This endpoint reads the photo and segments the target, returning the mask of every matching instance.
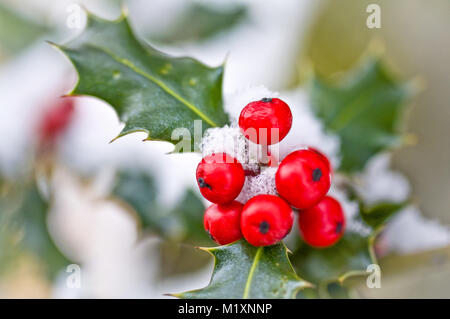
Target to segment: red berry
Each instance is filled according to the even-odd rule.
[[[211,202],[221,204],[233,201],[240,193],[245,181],[245,175],[244,170],[240,162],[233,157],[225,153],[217,153],[204,157],[197,167],[196,174],[197,181],[202,195]]]
[[[327,158],[321,154],[313,150],[307,149],[302,149],[293,152],[284,158],[279,167],[276,174],[276,185],[279,195],[287,201],[293,206],[299,209],[306,209],[313,206],[321,200],[327,193],[331,184],[330,166]]]
[[[241,217],[241,230],[244,237],[249,243],[255,246],[266,246],[275,244],[282,240],[289,232],[292,227],[294,216],[292,209],[290,207],[284,200],[277,196],[273,195],[257,195],[249,200],[244,206]]]
[[[331,164],[329,160],[322,152],[315,148],[310,146],[308,146],[307,149],[308,149],[315,152],[322,157],[327,164],[330,169],[330,173],[332,177],[333,174],[333,170]]]
[[[60,135],[68,126],[73,116],[74,110],[74,100],[71,98],[63,98],[58,104],[46,110],[43,116],[39,126],[38,131],[40,138],[43,143],[49,144],[55,141]]]
[[[204,217],[204,225],[205,229],[209,234],[212,239],[221,245],[225,245],[240,239],[242,236],[240,228],[241,210],[242,212],[243,205],[236,201],[226,204],[213,204],[206,209]]]
[[[245,137],[255,143],[260,144],[269,145],[279,143],[288,133],[292,124],[292,115],[289,106],[281,100],[277,98],[264,98],[261,100],[252,102],[244,107],[240,114],[239,123],[241,130]],[[279,133],[277,135],[275,130]]]
[[[316,247],[327,247],[336,243],[343,235],[345,227],[345,217],[341,206],[337,200],[329,196],[327,196],[313,207],[299,212],[299,228],[304,241],[310,245]]]

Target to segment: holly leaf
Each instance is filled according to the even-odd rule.
[[[69,58],[78,72],[79,80],[71,95],[87,95],[97,97],[109,103],[115,110],[125,125],[118,137],[134,132],[141,131],[148,133],[148,140],[158,140],[176,143],[186,133],[185,128],[190,134],[190,141],[187,145],[193,146],[194,120],[202,120],[202,131],[209,127],[222,126],[228,123],[228,117],[224,111],[222,99],[222,88],[223,66],[211,68],[194,59],[186,57],[173,57],[165,54],[136,38],[125,16],[115,21],[106,21],[88,13],[87,26],[83,33],[77,38],[64,45],[59,47]],[[177,128],[182,129],[177,134],[172,139],[172,133]],[[202,132],[195,132],[198,136]]]
[[[235,5],[229,8],[224,9],[215,7],[201,3],[193,3],[184,11],[180,17],[176,19],[176,23],[164,32],[160,34],[151,34],[150,38],[156,41],[167,43],[175,43],[193,41],[202,41],[207,40],[219,34],[227,31],[231,29],[241,22],[247,16],[247,8],[242,5]]]
[[[57,247],[52,239],[47,226],[47,214],[49,206],[47,201],[42,196],[34,183],[28,185],[24,185],[21,190],[21,196],[14,196],[14,194],[8,194],[9,199],[2,198],[2,207],[0,245],[0,259],[7,270],[13,268],[17,259],[22,254],[29,254],[33,256],[42,263],[48,278],[52,280],[64,267],[70,263]]]
[[[143,230],[145,232],[155,233],[168,240],[178,242],[185,241],[197,244],[211,242],[203,228],[203,215],[205,207],[198,195],[192,190],[188,189],[178,203],[171,210],[158,203],[157,198],[158,191],[152,176],[145,171],[128,170],[119,172],[113,192],[114,196],[123,201],[137,214]]]
[[[360,207],[360,212],[358,217],[351,222],[356,223],[362,223],[361,227],[367,227],[368,231],[362,231],[359,233],[352,230],[347,231],[337,244],[327,248],[314,248],[301,241],[292,258],[292,262],[296,271],[304,276],[305,279],[314,283],[319,287],[319,295],[324,296],[341,295],[345,290],[343,286],[345,281],[352,277],[366,275],[367,266],[378,263],[373,246],[377,236],[387,221],[398,212],[406,206],[407,202],[395,203],[384,202],[371,206],[364,205],[360,199],[357,199]],[[339,289],[336,284],[342,287],[344,290]]]
[[[406,102],[413,92],[411,85],[396,81],[378,57],[368,58],[362,66],[352,71],[347,75],[345,80],[340,80],[339,84],[331,84],[316,75],[312,80],[310,90],[311,103],[313,111],[323,122],[327,130],[339,136],[341,140],[341,153],[342,159],[339,169],[346,172],[351,172],[361,170],[372,156],[386,149],[401,145],[402,141],[401,132],[401,124]]]
[[[288,258],[288,253],[287,249],[283,243],[271,246],[261,247],[255,247],[242,240],[239,241],[228,245],[210,248],[202,248],[213,256],[215,260],[214,268],[211,280],[208,287],[173,295],[182,298],[193,298],[197,299],[214,298],[224,299],[233,298],[295,298],[298,292],[303,289],[312,285],[296,275]]]
[[[304,276],[306,280],[319,284],[335,282],[343,283],[344,280],[350,276],[365,274],[367,266],[376,262],[372,246],[374,237],[361,235],[355,232],[347,231],[339,242],[332,246],[327,248],[314,248],[304,243],[293,255],[292,262],[296,271]]]
[[[402,202],[398,203],[390,202],[383,202],[372,206],[368,206],[360,204],[360,215],[366,224],[370,226],[373,230],[377,230],[381,228],[389,219],[406,206],[409,202]]]

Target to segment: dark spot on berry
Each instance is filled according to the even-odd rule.
[[[211,240],[215,241],[214,237],[212,236],[209,230],[207,230],[208,236],[209,236]]]
[[[266,102],[267,103],[272,102],[272,98],[268,98],[266,97],[261,99],[262,102]]]
[[[269,231],[270,226],[268,222],[264,221],[262,221],[259,226],[259,229],[260,233],[265,234]]]
[[[204,179],[200,177],[199,179],[198,177],[198,183],[201,188],[205,188],[205,187],[211,190],[212,190],[212,187],[208,184],[206,183]]]
[[[314,169],[312,174],[313,180],[314,181],[316,182],[319,181],[322,176],[322,172],[321,169],[317,168],[315,169]]]
[[[342,231],[343,227],[343,223],[341,222],[337,222],[335,230],[336,234],[340,234]]]

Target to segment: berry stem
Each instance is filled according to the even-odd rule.
[[[258,162],[264,165],[268,165],[270,159],[268,155],[268,145],[264,144],[262,144],[258,146]]]

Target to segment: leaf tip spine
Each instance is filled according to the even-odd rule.
[[[183,294],[184,293],[166,293],[162,295],[167,296],[178,298],[182,298]]]
[[[61,49],[60,46],[52,41],[48,40],[45,40],[46,43],[51,46],[58,49]]]
[[[222,62],[222,63],[219,64],[219,67],[224,68],[227,63],[230,56],[230,51],[227,51]]]
[[[373,57],[377,59],[381,59],[384,55],[386,50],[385,45],[385,44],[382,38],[378,36],[374,36],[370,41],[368,45],[367,50],[368,55]]]
[[[129,15],[129,11],[128,7],[125,2],[122,2],[120,7],[121,13],[118,19],[118,21],[121,21],[127,19]]]
[[[120,134],[116,136],[116,137],[109,141],[109,144],[113,143],[115,141],[124,135]]]

